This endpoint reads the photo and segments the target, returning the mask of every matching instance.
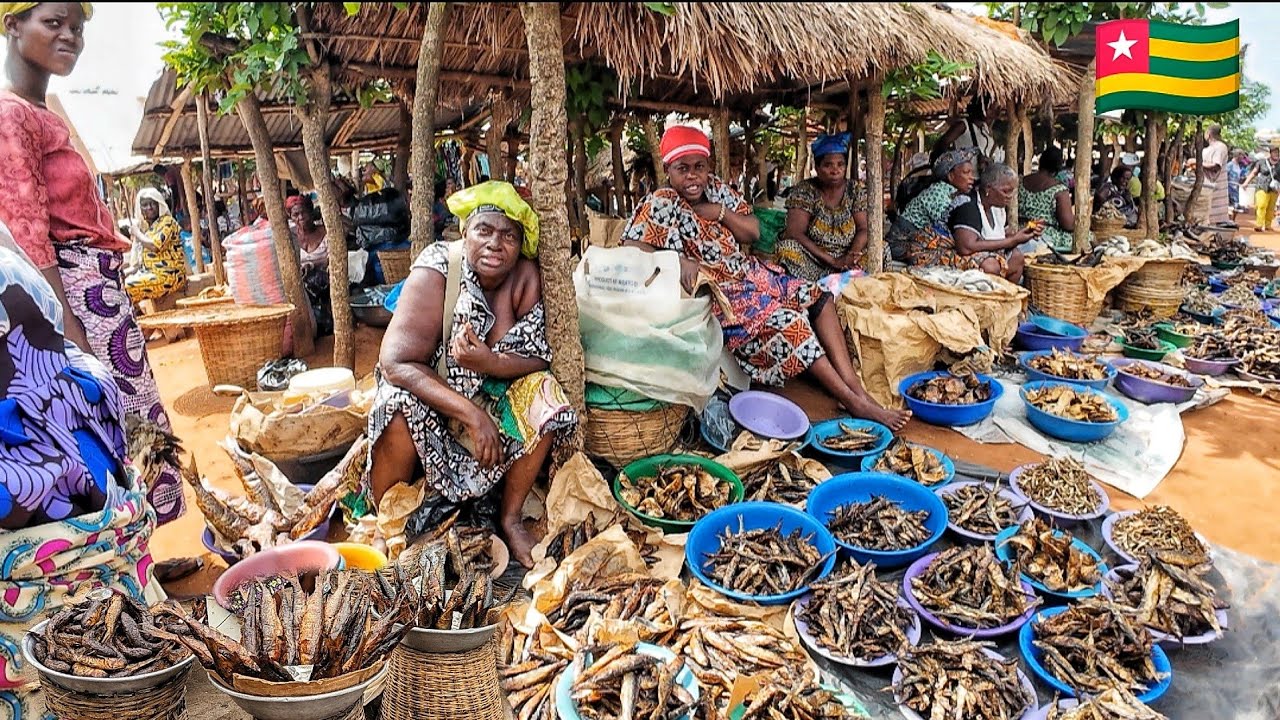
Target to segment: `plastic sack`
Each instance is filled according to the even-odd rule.
[[[673,252],[648,253],[632,247],[605,248],[589,246],[574,273],[587,381],[608,387],[623,388],[656,400],[689,406],[701,411],[719,384],[719,369],[723,342],[722,331],[707,297],[685,298],[681,290],[679,257]]]
[[[264,216],[256,222],[228,236],[223,242],[225,256],[224,266],[231,295],[238,305],[265,305],[280,304],[288,302],[284,289],[280,265],[276,252],[269,222]],[[292,355],[292,317],[286,321],[283,340],[285,355]]]

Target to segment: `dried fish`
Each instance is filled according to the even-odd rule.
[[[1182,350],[1183,354],[1188,357],[1202,360],[1219,361],[1236,360],[1235,350],[1229,342],[1222,336],[1216,333],[1197,334],[1197,340],[1189,347]]]
[[[777,459],[760,465],[741,477],[745,490],[744,496],[746,500],[777,502],[803,508],[809,494],[824,478],[816,477],[806,472],[806,465],[803,461],[789,466],[788,458],[799,458],[795,455],[785,455]]]
[[[1147,707],[1130,692],[1124,689],[1112,687],[1095,697],[1089,698],[1076,707],[1065,710],[1060,709],[1055,701],[1050,707],[1045,720],[1169,720],[1166,716]]]
[[[620,720],[624,719],[675,720],[694,708],[695,698],[675,680],[684,667],[684,660],[678,657],[672,662],[666,662],[656,657],[637,652],[635,643],[594,648],[594,654],[582,649],[574,660],[582,670],[571,686],[571,695],[580,716],[588,720]],[[588,664],[587,657],[590,653],[595,655],[595,661]]]
[[[828,449],[846,452],[857,452],[867,450],[881,442],[881,436],[876,432],[868,428],[856,428],[841,421],[838,425],[840,433],[823,439],[819,441],[822,446]]]
[[[456,571],[458,579],[451,584],[448,566],[458,562],[444,546],[430,545],[417,552],[403,553],[386,579],[393,592],[392,600],[403,598],[408,607],[409,620],[414,627],[444,630],[470,629],[490,624],[491,610],[507,601],[495,601],[492,580],[488,572],[465,565]]]
[[[922,573],[911,580],[913,594],[922,607],[952,625],[976,629],[988,629],[1008,624],[1040,603],[1039,598],[1025,592],[1018,578],[1018,571],[999,562],[989,544],[954,547],[939,553]]]
[[[1036,504],[1067,515],[1084,515],[1096,512],[1104,501],[1081,462],[1071,457],[1055,457],[1025,469],[1017,476],[1018,489]]]
[[[829,556],[822,556],[814,545],[812,535],[805,535],[799,529],[785,536],[781,531],[781,524],[774,528],[745,530],[740,523],[736,534],[727,528],[719,535],[720,547],[714,552],[705,553],[707,575],[719,586],[737,592],[752,595],[774,595],[792,592],[807,585],[819,571]]]
[[[1052,385],[1026,391],[1026,399],[1035,407],[1050,414],[1071,420],[1098,423],[1114,422],[1119,419],[1115,408],[1100,395],[1075,389],[1067,385]]]
[[[1231,272],[1221,273],[1217,276],[1230,287],[1243,286],[1251,289],[1262,283],[1262,277],[1258,272],[1250,270],[1250,271],[1239,270]]]
[[[1228,306],[1253,310],[1262,310],[1262,303],[1253,291],[1255,285],[1237,284],[1230,287],[1218,296],[1222,304]]]
[[[1133,328],[1124,333],[1125,344],[1133,348],[1144,349],[1157,350],[1162,347],[1162,343],[1155,328],[1149,327]]]
[[[1020,683],[1017,660],[1000,659],[987,655],[984,650],[994,648],[993,644],[969,640],[939,641],[910,649],[898,662],[902,677],[892,688],[902,704],[926,718],[963,718],[967,720],[1004,720],[1021,717],[1026,709],[1035,704],[1035,697]]]
[[[1179,639],[1211,632],[1222,633],[1216,611],[1227,606],[1217,598],[1214,588],[1204,578],[1213,568],[1204,558],[1167,550],[1155,550],[1150,552],[1134,571],[1118,569],[1119,581],[1110,585],[1117,604],[1132,612],[1137,623],[1153,630]]]
[[[1059,349],[1055,349],[1046,355],[1039,355],[1032,357],[1027,361],[1027,365],[1033,369],[1054,377],[1076,380],[1099,380],[1107,377],[1107,367],[1095,358],[1079,355]]]
[[[913,626],[914,614],[907,606],[900,604],[899,583],[878,580],[874,574],[875,564],[854,565],[841,574],[832,576],[811,586],[812,596],[800,616],[807,624],[810,634],[819,645],[840,657],[856,660],[871,660],[899,653],[908,645],[907,630]]]
[[[976,404],[989,400],[993,391],[990,382],[979,378],[975,373],[956,375],[954,369],[951,373],[937,376],[928,380],[919,381],[908,388],[907,394],[915,399],[935,404],[956,405]]]
[[[110,678],[125,678],[169,668],[192,654],[182,642],[157,626],[151,611],[121,590],[99,590],[69,602],[51,613],[42,633],[32,635],[35,659],[50,670],[83,677]]]
[[[575,583],[570,585],[560,603],[554,608],[546,612],[547,618],[556,629],[568,634],[576,634],[586,626],[591,618],[631,621],[643,620],[650,623],[658,620],[662,607],[658,602],[663,581],[644,575],[627,573],[614,576],[607,581],[588,584]]]
[[[1004,542],[1010,545],[1014,564],[1024,573],[1054,592],[1077,592],[1097,585],[1102,577],[1095,558],[1074,546],[1072,534],[1066,531],[1056,531],[1037,516],[1020,527],[1017,533]]]
[[[948,510],[948,518],[951,523],[970,532],[988,536],[994,536],[1004,529],[1018,524],[1019,510],[1026,505],[1017,506],[1006,496],[1001,494],[998,486],[977,484],[964,486],[940,495]]]
[[[1170,550],[1194,556],[1204,561],[1208,561],[1208,550],[1199,539],[1188,521],[1169,506],[1156,505],[1117,519],[1112,528],[1112,541],[1127,554],[1135,558],[1144,558],[1150,550]]]
[[[1187,291],[1182,306],[1186,310],[1199,315],[1210,316],[1222,306],[1217,296],[1204,290],[1192,288]]]
[[[831,512],[827,526],[838,540],[853,546],[872,550],[887,551],[905,550],[917,547],[927,541],[933,533],[924,525],[930,516],[927,510],[906,511],[901,504],[882,496],[873,496],[869,501],[851,503],[837,507]]]
[[[621,524],[647,564],[651,567],[658,562],[658,546],[648,542],[648,531],[636,523],[631,515],[625,514],[611,518],[602,525],[598,525],[594,514],[589,514],[581,524],[563,526],[546,544],[546,556],[559,563],[599,534],[616,524]]]
[[[923,485],[929,486],[938,484],[947,478],[947,473],[937,451],[896,438],[874,465],[873,470],[895,474],[915,480]]]
[[[655,477],[637,478],[622,477],[620,493],[624,501],[641,513],[651,517],[688,522],[693,521],[712,511],[729,503],[731,488],[729,483],[711,474],[707,469],[697,465],[660,466]]]
[[[1034,645],[1043,653],[1043,665],[1052,675],[1081,693],[1099,694],[1114,686],[1130,690],[1143,690],[1161,678],[1152,661],[1152,636],[1135,625],[1130,614],[1108,599],[1099,596],[1080,601],[1058,614],[1033,620]]]

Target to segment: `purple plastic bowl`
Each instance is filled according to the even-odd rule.
[[[1047,704],[1024,716],[1023,720],[1047,720],[1049,713],[1055,706],[1053,702]],[[1056,705],[1059,710],[1069,710],[1079,706],[1080,701],[1073,698],[1059,698]]]
[[[999,495],[1008,499],[1017,506],[1021,506],[1018,513],[1016,525],[1020,525],[1032,519],[1034,512],[1028,500],[1006,486],[999,489]],[[967,530],[951,521],[949,511],[948,529],[965,542],[973,544],[994,541],[997,534],[985,535]],[[941,499],[964,487],[990,485],[989,483],[974,481],[963,481],[949,484],[934,491]]]
[[[1204,380],[1187,371],[1160,363],[1131,359],[1118,359],[1112,362],[1117,372],[1114,382],[1115,387],[1123,394],[1131,398],[1147,404],[1156,404],[1167,403],[1178,404],[1190,401],[1195,395],[1199,387],[1203,386]],[[1135,365],[1145,365],[1165,373],[1186,378],[1192,386],[1185,388],[1138,377],[1125,372],[1125,369]]]
[[[1204,360],[1184,356],[1184,363],[1186,370],[1198,374],[1210,376],[1220,376],[1239,363],[1240,359],[1234,359],[1222,361]]]
[[[897,656],[894,652],[881,657],[864,660],[848,658],[833,654],[827,649],[821,646],[812,635],[807,624],[801,617],[802,610],[806,608],[813,596],[810,591],[797,600],[792,607],[792,614],[798,635],[807,647],[823,657],[837,664],[853,667],[880,667],[896,663]],[[912,624],[905,633],[911,646],[919,645],[922,635],[922,627],[918,613],[912,612]],[[911,607],[901,596],[896,603],[900,606],[911,610]]]
[[[1166,647],[1174,647],[1182,645],[1199,645],[1208,644],[1222,637],[1222,634],[1211,630],[1201,634],[1181,638],[1146,627],[1146,629],[1156,643]],[[1120,582],[1122,573],[1128,577],[1139,568],[1136,564],[1115,567],[1105,574],[1102,590],[1103,595],[1109,599],[1115,600],[1110,584]],[[1219,626],[1224,630],[1228,629],[1229,618],[1225,610],[1218,609],[1215,613]]]
[[[1037,503],[1026,495],[1021,488],[1018,481],[1022,472],[1036,465],[1036,462],[1019,466],[1010,473],[1010,486],[1015,493],[1029,504],[1037,513],[1057,521],[1058,526],[1064,528],[1071,527],[1085,521],[1102,517],[1110,507],[1109,495],[1103,487],[1097,481],[1090,479],[1090,483],[1101,499],[1100,503],[1095,511],[1081,515],[1073,515],[1054,510]]]
[[[1030,720],[1034,713],[1038,711],[1038,705],[1035,687],[1031,680],[1019,665],[1017,669],[1017,675],[1025,696],[1029,698],[1027,707],[1019,714],[1011,717],[1011,720]],[[892,678],[893,694],[894,700],[903,716],[909,720],[925,720],[922,716],[904,705],[897,689],[903,678],[902,666],[897,666],[894,671]],[[981,649],[987,656],[1003,662],[1009,660],[1005,656],[993,650],[985,648]]]
[[[1027,611],[1011,622],[997,627],[982,629],[964,626],[952,625],[923,607],[915,597],[911,582],[913,578],[920,576],[928,566],[940,553],[930,553],[916,561],[907,569],[902,582],[902,595],[915,612],[928,623],[936,628],[950,633],[978,638],[993,638],[1015,631],[1031,619],[1040,604],[1033,604]],[[1020,578],[1019,582],[1025,596],[1036,599],[1035,588],[1025,580]]]
[[[1280,383],[1280,380],[1278,380],[1249,373],[1240,369],[1238,366],[1234,369],[1236,375],[1243,379],[1268,384]]]
[[[789,440],[803,437],[810,429],[810,421],[802,409],[793,402],[773,393],[758,391],[744,391],[733,396],[729,402],[729,411],[735,421],[744,428],[762,437]]]
[[[1079,352],[1087,336],[1073,337],[1047,333],[1030,321],[1020,324],[1015,335],[1015,343],[1023,350],[1045,350],[1058,348],[1075,352]]]
[[[1137,511],[1117,511],[1107,516],[1102,523],[1101,532],[1105,544],[1119,557],[1127,562],[1135,565],[1139,562],[1138,558],[1122,549],[1114,539],[1113,534],[1114,526],[1120,519],[1137,513]],[[1196,537],[1200,541],[1207,557],[1209,550],[1209,543],[1197,532]]]

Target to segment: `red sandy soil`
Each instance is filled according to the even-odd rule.
[[[1280,508],[1280,484],[1276,479],[1280,464],[1280,405],[1237,390],[1227,399],[1210,408],[1186,413],[1183,418],[1187,438],[1183,454],[1175,468],[1143,502],[1110,488],[1114,507],[1130,509],[1149,504],[1168,504],[1176,509],[1213,542],[1273,562],[1280,562],[1280,525],[1272,521],[1271,512]],[[152,344],[148,351],[176,433],[197,459],[201,473],[226,490],[240,490],[228,457],[216,443],[228,433],[229,414],[235,399],[216,397],[210,392],[196,341],[190,338],[167,345],[163,340]],[[188,487],[188,512],[184,517],[157,530],[151,546],[156,560],[196,555],[205,557],[206,570],[170,588],[178,596],[206,590],[224,567],[221,560],[205,551],[200,541],[203,521]],[[1019,445],[981,445],[952,431],[912,421],[904,432],[908,438],[941,449],[953,457],[1004,471],[1041,457]],[[810,384],[796,382],[784,392],[802,405],[814,420],[837,415],[835,403]],[[360,326],[357,331],[357,376],[370,372],[376,361],[382,331]],[[325,339],[307,360],[313,368],[330,364],[333,339]],[[1253,236],[1258,244],[1280,249],[1280,232]],[[1251,230],[1252,216],[1239,217],[1241,226]]]

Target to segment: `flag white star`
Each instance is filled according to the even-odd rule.
[[[1118,60],[1121,56],[1125,56],[1133,60],[1133,56],[1131,50],[1133,45],[1137,44],[1137,40],[1127,40],[1123,30],[1120,33],[1118,40],[1106,44],[1114,50],[1113,61]]]

